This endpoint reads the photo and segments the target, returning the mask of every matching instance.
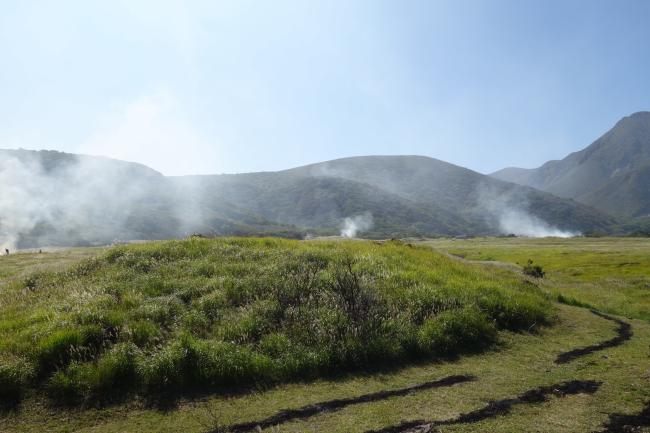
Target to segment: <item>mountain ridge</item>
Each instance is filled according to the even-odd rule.
[[[644,174],[650,161],[650,112],[642,111],[622,118],[612,128],[591,144],[585,148],[567,155],[564,159],[549,161],[537,168],[529,169],[510,167],[494,172],[489,176],[502,180],[529,186],[546,191],[565,198],[571,198],[609,213],[625,217],[641,217],[650,213],[650,189],[645,182],[647,178]],[[619,200],[617,196],[628,197],[625,201]]]
[[[613,217],[581,204],[530,188],[498,180],[434,158],[419,156],[360,156],[327,161],[275,172],[167,177],[141,164],[48,151],[0,151],[0,174],[14,182],[0,202],[0,242],[30,247],[46,244],[101,244],[121,240],[183,237],[193,233],[212,235],[247,234],[294,236],[339,234],[346,219],[361,215],[373,217],[362,235],[375,238],[419,236],[492,235],[513,233],[566,235],[589,231],[605,232],[618,221]]]

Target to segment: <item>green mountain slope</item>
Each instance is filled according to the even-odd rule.
[[[590,207],[527,187],[505,182],[431,158],[415,156],[372,156],[341,159],[278,172],[225,175],[166,177],[142,165],[86,156],[18,150],[0,152],[0,174],[13,181],[0,200],[0,244],[19,246],[104,244],[117,240],[174,238],[196,233],[215,235],[246,234],[275,234],[294,237],[306,234],[339,234],[345,219],[362,215],[373,221],[363,228],[363,235],[370,237],[501,234],[512,233],[531,235],[562,235],[590,230],[607,231],[617,220]]]
[[[636,217],[647,215],[650,204],[650,185],[647,181],[647,168],[650,163],[650,112],[639,112],[622,119],[609,131],[585,149],[574,153],[559,161],[550,161],[536,169],[507,168],[492,174],[494,178],[529,186],[549,192],[562,197],[571,198],[609,213],[623,216]]]
[[[472,227],[474,232],[488,231],[497,232],[501,229],[497,223],[501,213],[506,210],[529,214],[561,229],[574,230],[602,229],[613,221],[609,216],[570,200],[565,200],[537,190],[494,179],[471,170],[431,158],[420,156],[368,156],[342,159],[302,167],[287,171],[287,173],[324,178],[335,177],[375,186],[403,198],[427,205],[440,207],[466,221],[465,227]]]

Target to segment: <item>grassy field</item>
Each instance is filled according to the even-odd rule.
[[[546,273],[546,278],[539,280],[539,285],[557,297],[561,295],[566,302],[577,302],[596,308],[601,311],[650,321],[650,238],[576,238],[568,239],[550,238],[542,239],[520,238],[477,238],[468,240],[450,239],[440,239],[424,242],[435,249],[470,260],[507,262],[521,267],[530,260],[542,266]]]
[[[497,330],[529,330],[550,320],[550,305],[538,289],[513,276],[494,274],[436,253],[425,247],[415,247],[396,242],[303,242],[274,239],[193,239],[117,247],[60,272],[43,270],[6,285],[0,296],[0,382],[5,388],[0,395],[6,403],[17,402],[31,388],[46,393],[53,401],[77,404],[111,401],[134,393],[158,398],[203,388],[224,389],[233,386],[273,383],[326,376],[341,372],[416,359],[437,358],[484,349],[497,341]]]
[[[384,269],[363,281],[375,283],[387,305],[396,305],[396,289],[406,285],[410,294],[419,285],[412,281],[425,281],[429,290],[445,288],[445,300],[462,293],[463,301],[450,303],[457,312],[476,307],[500,329],[494,344],[481,347],[482,352],[451,358],[431,358],[431,351],[408,357],[390,357],[391,365],[380,363],[372,369],[351,368],[350,364],[337,364],[338,374],[262,383],[253,388],[234,388],[214,393],[182,394],[167,405],[152,404],[146,393],[137,393],[126,400],[60,408],[38,388],[28,388],[20,405],[0,413],[0,432],[38,432],[226,432],[230,426],[276,415],[282,410],[303,408],[280,424],[263,431],[284,432],[373,432],[416,419],[418,424],[457,419],[462,414],[483,414],[471,422],[447,422],[435,428],[442,432],[488,431],[493,432],[603,432],[611,414],[639,414],[650,397],[650,324],[643,320],[626,319],[632,326],[633,337],[619,345],[598,350],[564,364],[555,363],[557,355],[575,348],[593,346],[616,337],[617,323],[575,306],[556,304],[548,310],[539,293],[549,292],[553,299],[568,286],[565,296],[616,313],[611,300],[641,291],[634,281],[643,277],[643,265],[612,266],[610,273],[599,273],[586,299],[577,288],[587,283],[552,265],[553,250],[570,251],[573,263],[589,264],[589,260],[579,261],[580,254],[592,255],[588,240],[493,240],[433,241],[432,247],[477,260],[490,253],[493,259],[523,263],[530,258],[543,265],[548,277],[540,280],[523,276],[517,266],[473,263],[398,244],[312,242],[297,244],[285,241],[272,241],[273,248],[281,250],[281,256],[292,257],[303,252],[333,254],[329,270],[322,274],[325,282],[334,274],[342,251],[356,257],[354,270],[364,269],[372,257],[374,267]],[[503,290],[552,317],[549,326],[509,330],[480,301],[483,290]],[[10,264],[13,276],[1,284],[2,308],[28,283],[32,256],[15,257]],[[643,261],[643,241],[604,239],[598,245],[598,251],[612,260]],[[75,290],[73,274],[81,265],[69,266],[64,252],[55,252],[49,257],[50,269],[56,269],[57,255],[61,253],[63,275],[47,273],[44,280],[61,278],[54,287]],[[605,291],[604,280],[618,277],[627,288],[628,278],[635,290],[614,294]],[[562,393],[563,385],[572,380],[592,381],[593,390]],[[162,244],[127,248],[140,260]],[[457,375],[466,378],[454,384],[432,386],[431,382]],[[103,290],[116,275],[100,266],[95,272],[111,275],[94,287]],[[256,256],[248,271],[252,273],[270,263]],[[497,415],[485,409],[488,402],[501,400]],[[170,333],[157,350],[162,350],[180,334]],[[258,341],[237,343],[252,350],[261,347]],[[69,323],[66,309],[52,323]],[[96,251],[88,254],[101,254],[101,263],[117,253]],[[644,318],[641,305],[626,316]],[[189,272],[179,261],[177,279]],[[33,299],[22,308],[44,308]],[[535,392],[549,388],[544,397],[530,398]],[[306,407],[334,407],[323,413]],[[4,327],[4,338],[18,338]],[[136,262],[116,266],[124,272]],[[136,280],[127,279],[129,287],[139,287]],[[641,421],[637,431],[650,431]],[[239,254],[237,263],[250,263]],[[217,338],[219,333],[194,338]],[[56,297],[65,299],[65,292],[58,291]],[[561,280],[567,284],[555,286],[552,282]],[[97,365],[100,359],[83,361]],[[481,243],[474,250],[471,242]],[[0,271],[7,263],[0,260]],[[415,305],[424,305],[419,297]],[[185,307],[192,312],[191,301]],[[179,319],[179,329],[186,325]]]
[[[47,250],[41,253],[29,251],[21,252],[17,254],[4,255],[0,256],[0,284],[6,286],[11,282],[25,277],[29,274],[40,271],[65,269],[68,265],[78,262],[83,259],[94,257],[105,249],[103,248],[72,248],[68,249],[59,249]]]

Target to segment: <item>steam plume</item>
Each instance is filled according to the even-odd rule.
[[[488,225],[492,226],[502,234],[511,234],[528,237],[572,237],[581,234],[571,230],[562,229],[553,226],[542,219],[532,214],[527,210],[529,203],[527,194],[519,189],[515,192],[506,190],[499,190],[481,184],[477,189],[478,197],[478,206],[476,211],[485,215]]]
[[[0,151],[0,249],[10,249],[56,245],[82,245],[105,244],[120,240],[175,237],[197,220],[196,212],[187,199],[188,194],[178,194],[166,187],[163,176],[153,170],[137,164],[112,161],[103,158],[79,156],[50,151],[6,151]],[[159,227],[143,227],[132,223],[146,213],[158,215]],[[168,204],[177,202],[177,207]]]
[[[355,238],[359,232],[369,231],[373,226],[373,216],[369,213],[365,213],[350,217],[346,217],[343,221],[340,236],[348,238]]]
[[[577,236],[579,233],[559,229],[550,225],[538,218],[524,211],[516,209],[504,209],[499,216],[499,225],[500,231],[504,234],[514,234],[519,236],[532,237],[558,237],[565,238]]]

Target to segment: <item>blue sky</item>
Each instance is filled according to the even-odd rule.
[[[650,2],[642,0],[383,1],[377,0],[275,1],[26,1],[2,0],[0,18],[0,147],[56,150],[102,155],[144,163],[166,174],[214,173],[276,170],[339,157],[372,154],[418,154],[431,156],[482,172],[490,172],[506,166],[533,167],[585,147],[625,115],[650,108]]]

